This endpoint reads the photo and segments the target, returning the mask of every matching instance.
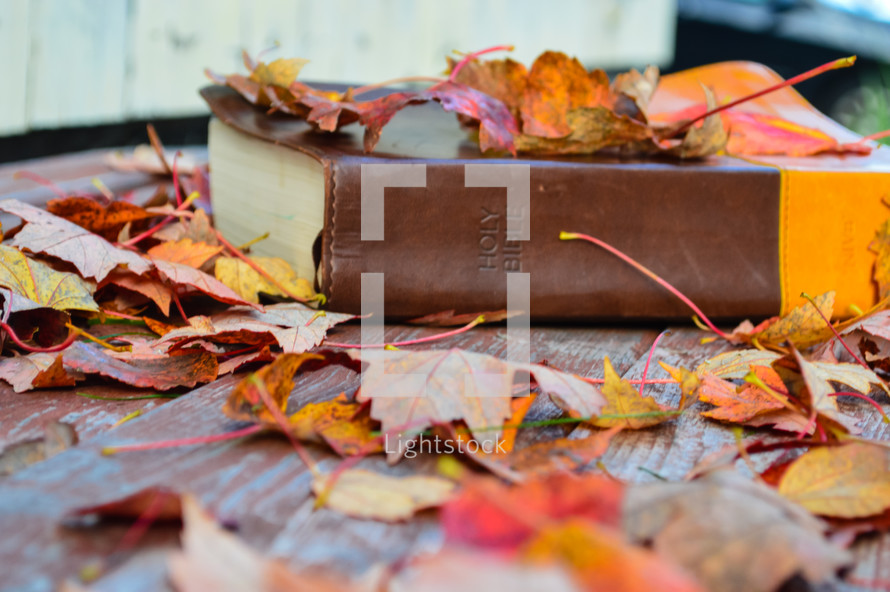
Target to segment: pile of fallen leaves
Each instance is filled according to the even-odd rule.
[[[607,150],[639,155],[666,155],[682,158],[701,158],[724,151],[737,155],[782,154],[801,156],[825,153],[869,154],[872,148],[864,142],[842,144],[824,132],[776,117],[739,108],[747,101],[833,69],[853,65],[855,58],[838,59],[752,96],[721,103],[718,89],[702,88],[702,103],[674,113],[649,114],[649,103],[659,86],[659,68],[650,65],[641,73],[634,68],[611,79],[603,69],[586,69],[577,59],[555,51],[544,52],[528,67],[512,59],[482,60],[478,56],[512,46],[498,46],[462,56],[459,62],[448,57],[448,78],[412,77],[389,82],[426,81],[435,82],[423,91],[395,91],[373,100],[359,100],[355,97],[388,84],[382,83],[339,92],[317,89],[296,79],[307,60],[299,58],[279,58],[267,64],[244,54],[244,63],[250,75],[206,73],[212,81],[231,87],[253,105],[302,118],[320,130],[331,132],[356,122],[364,127],[364,151],[374,150],[384,126],[404,107],[434,101],[476,132],[481,151],[539,154],[591,154]]]
[[[860,438],[856,419],[837,406],[840,396],[885,419],[890,364],[890,314],[885,301],[854,319],[832,325],[834,293],[824,293],[786,315],[705,337],[726,339],[728,350],[691,369],[664,365],[680,393],[678,406],[666,407],[641,392],[643,382],[621,378],[606,358],[603,377],[580,377],[543,363],[521,364],[459,349],[417,349],[414,341],[372,357],[363,350],[325,342],[327,330],[351,316],[317,310],[310,286],[279,260],[250,257],[221,237],[201,210],[192,207],[199,189],[187,194],[195,178],[176,178],[173,196],[161,191],[149,206],[88,195],[61,196],[42,209],[13,200],[0,201],[0,210],[23,218],[23,226],[8,231],[0,248],[5,350],[0,375],[18,391],[73,384],[94,375],[136,386],[162,390],[195,386],[247,365],[254,370],[233,389],[220,413],[254,425],[230,434],[235,438],[272,430],[288,437],[312,472],[317,505],[364,520],[407,521],[419,510],[437,508],[445,542],[439,551],[383,566],[368,577],[379,590],[455,588],[537,590],[776,590],[794,576],[816,584],[833,582],[852,559],[846,548],[859,536],[890,525],[890,453],[887,442]],[[151,489],[117,503],[80,511],[105,515],[184,518],[183,552],[170,560],[171,578],[181,591],[239,581],[257,589],[359,590],[370,584],[327,573],[296,573],[255,553],[215,524],[189,495]],[[729,449],[714,451],[682,481],[632,485],[619,482],[598,462],[618,432],[651,428],[697,411],[714,422],[761,429]],[[286,413],[296,374],[314,372],[333,363],[367,375],[359,390]],[[396,476],[354,466],[367,455],[385,454],[391,464],[424,453],[423,442],[452,442],[454,454],[440,458],[438,471]],[[564,414],[551,421],[578,425],[570,436],[520,446],[516,437],[529,410],[538,401],[552,401]],[[887,224],[876,238],[876,281],[882,295],[890,290]],[[324,444],[345,460],[335,471],[321,472],[302,443]],[[480,319],[442,314],[425,319],[431,323],[469,323],[460,331],[473,329]],[[107,449],[108,454],[154,447],[146,443]],[[757,469],[752,456],[773,455],[766,469]]]

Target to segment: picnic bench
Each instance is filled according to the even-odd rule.
[[[95,379],[73,389],[50,389],[17,394],[6,384],[0,385],[0,448],[42,436],[45,423],[56,420],[74,424],[80,443],[66,451],[0,479],[0,590],[54,591],[66,579],[76,580],[83,567],[102,562],[108,569],[90,586],[97,591],[130,592],[171,589],[166,579],[166,554],[178,546],[179,526],[155,524],[133,549],[121,552],[118,545],[130,522],[105,522],[89,527],[67,525],[63,518],[73,509],[109,502],[153,485],[195,494],[212,513],[237,527],[238,536],[262,555],[281,558],[294,568],[318,566],[356,575],[378,562],[391,562],[412,553],[435,548],[442,538],[434,512],[425,512],[406,523],[390,524],[350,518],[329,509],[314,509],[310,473],[281,434],[267,434],[212,444],[103,455],[103,447],[223,433],[245,426],[226,417],[220,409],[231,388],[244,376],[243,372],[221,378],[176,398],[117,401],[86,398],[74,392],[109,397],[133,396],[146,391]],[[703,403],[698,403],[678,417],[653,428],[617,434],[602,460],[609,473],[625,481],[680,480],[707,455],[736,442],[733,429],[700,416]],[[532,326],[531,359],[584,376],[603,377],[603,356],[608,356],[619,374],[633,379],[641,376],[652,343],[665,326]],[[15,198],[39,205],[54,196],[49,190],[12,175],[23,168],[53,180],[67,191],[90,189],[95,176],[117,194],[131,190],[149,196],[165,179],[146,174],[114,171],[105,164],[106,151],[94,151],[0,166],[0,199]],[[360,378],[348,369],[333,366],[298,376],[288,411],[356,390]],[[720,342],[701,344],[702,332],[690,326],[676,327],[659,343],[654,359],[691,368],[728,347]],[[857,562],[850,575],[860,581],[890,580],[890,548],[885,534],[863,537],[852,546]],[[484,326],[433,344],[433,348],[455,347],[501,356],[505,350],[505,326]],[[389,468],[381,454],[362,459],[359,466],[397,474],[435,471],[435,460],[423,454]],[[839,402],[845,412],[859,416],[865,437],[889,439],[890,429],[870,407]],[[574,425],[553,425],[520,430],[519,443],[568,436]],[[407,325],[386,327],[386,341],[413,339],[443,331]],[[680,394],[676,385],[650,384],[645,390],[662,404],[676,407]],[[563,415],[549,400],[539,396],[525,419],[533,422]],[[341,459],[323,446],[307,446],[323,471],[332,470]],[[358,342],[359,325],[349,324],[332,329],[330,336],[340,342]],[[649,377],[667,376],[654,363]],[[142,414],[120,425],[116,423],[137,411]],[[753,460],[766,466],[768,454]],[[862,590],[850,583],[844,590]]]

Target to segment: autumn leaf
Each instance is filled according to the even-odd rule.
[[[785,316],[750,337],[762,344],[770,344],[781,345],[788,343],[799,349],[804,349],[826,339],[830,334],[822,315],[830,320],[833,312],[835,297],[835,291],[829,291],[813,299],[816,305],[807,302],[795,308]]]
[[[616,481],[597,475],[576,476],[570,473],[554,473],[549,475],[533,477],[515,486],[509,486],[494,478],[478,477],[467,480],[458,494],[444,504],[440,510],[440,519],[447,543],[493,550],[510,551],[518,549],[534,537],[541,527],[551,523],[573,519],[615,527],[620,524],[624,486]]]
[[[648,65],[642,73],[633,68],[627,72],[617,74],[611,84],[611,90],[613,94],[619,97],[623,95],[632,99],[639,113],[639,117],[644,121],[648,120],[648,105],[657,88],[660,74],[659,70],[656,66]],[[631,113],[632,116],[637,117],[636,114]]]
[[[633,542],[651,543],[655,552],[687,569],[709,590],[725,592],[773,592],[796,573],[814,585],[831,580],[837,571],[851,562],[850,554],[825,539],[826,525],[766,486],[728,470],[718,470],[690,482],[659,482],[629,487],[624,504],[624,530]]]
[[[94,516],[102,518],[135,520],[147,512],[151,511],[152,519],[158,521],[178,521],[182,519],[182,500],[178,493],[166,487],[150,486],[128,495],[106,502],[77,508],[67,513],[67,518]]]
[[[312,481],[312,491],[320,499],[324,499],[324,506],[338,511],[353,517],[391,522],[406,520],[418,511],[440,505],[450,498],[456,487],[454,482],[440,477],[419,475],[403,476],[390,476],[362,469],[346,469],[337,476],[331,488],[329,485],[331,476],[319,476]]]
[[[18,393],[35,389],[68,386],[73,386],[77,380],[84,378],[81,373],[68,371],[63,365],[62,355],[49,353],[31,353],[27,355],[19,355],[0,359],[0,378],[12,385],[14,391]]]
[[[252,80],[262,85],[274,85],[286,88],[295,81],[301,70],[310,60],[298,58],[279,58],[267,64],[259,61],[250,76]]]
[[[98,306],[92,298],[92,286],[75,274],[57,271],[45,264],[28,258],[20,250],[0,244],[0,285],[10,289],[14,295],[25,299],[41,307],[48,307],[60,310],[73,310],[98,311]],[[27,305],[20,301],[14,309],[25,310]]]
[[[516,116],[519,112],[527,84],[528,71],[524,65],[508,58],[501,60],[484,60],[474,59],[464,64],[454,79],[457,83],[465,85],[480,91],[500,101]],[[457,62],[447,56],[448,66],[448,73],[452,72]]]
[[[197,243],[203,243],[215,246],[219,244],[218,238],[214,230],[206,213],[200,209],[196,209],[193,216],[189,219],[172,223],[162,228],[153,234],[153,237],[162,241],[170,241],[175,242],[184,239],[189,239]]]
[[[609,429],[598,431],[584,438],[562,438],[550,441],[536,443],[515,451],[502,459],[514,470],[524,474],[544,475],[550,473],[580,469],[601,457],[605,454],[614,435],[622,430],[623,426],[617,425]]]
[[[75,224],[110,241],[115,241],[125,224],[147,219],[155,216],[143,208],[125,201],[115,200],[106,205],[99,204],[95,200],[84,197],[73,196],[62,199],[54,199],[49,201],[46,206],[48,212]]]
[[[619,535],[592,524],[570,520],[564,523],[545,527],[521,550],[521,556],[532,564],[561,563],[571,569],[586,590],[604,590],[630,592],[642,592],[652,590],[679,592],[703,592],[703,588],[680,567],[671,563],[655,553],[627,543]]]
[[[230,288],[247,302],[259,303],[259,293],[283,297],[289,296],[241,259],[232,257],[220,257],[215,264],[215,275],[218,280]],[[299,277],[289,264],[283,259],[272,257],[249,257],[252,261],[274,278],[292,294],[309,301],[314,296],[314,292],[309,281]]]
[[[53,256],[73,264],[84,278],[100,281],[118,266],[124,266],[131,271],[139,274],[148,272],[151,268],[150,262],[136,253],[113,245],[100,236],[62,218],[23,202],[13,199],[0,200],[0,210],[20,217],[27,222],[23,229],[13,237],[12,245]]]
[[[152,262],[162,278],[178,286],[188,287],[203,293],[216,300],[229,304],[246,304],[258,310],[263,308],[257,304],[247,302],[229,288],[211,276],[199,270],[183,264],[153,258]]]
[[[698,366],[695,371],[698,375],[703,377],[707,374],[726,379],[741,379],[747,375],[751,366],[769,366],[774,361],[781,358],[781,354],[769,350],[753,349],[731,350],[710,358]]]
[[[219,592],[241,592],[248,590],[259,592],[278,592],[304,590],[316,592],[348,592],[353,589],[347,582],[314,575],[305,575],[292,572],[280,562],[266,559],[248,547],[231,533],[218,526],[216,521],[201,508],[196,498],[185,494],[182,499],[183,530],[182,537],[182,551],[174,553],[168,559],[170,581],[178,592],[205,592],[210,589]]]
[[[281,412],[286,411],[287,402],[294,385],[293,378],[299,368],[309,360],[324,360],[323,356],[315,354],[282,354],[271,363],[245,378],[233,389],[222,408],[224,414],[233,419],[258,423],[270,426],[278,426],[275,416],[266,406],[258,389],[257,382],[263,385]]]
[[[173,296],[173,289],[162,281],[150,275],[143,276],[121,271],[112,271],[103,281],[100,288],[112,285],[140,294],[154,302],[165,316],[169,316],[170,308]]]
[[[771,115],[731,109],[722,114],[730,130],[727,152],[736,155],[784,155],[798,157],[835,152],[869,153],[872,149],[864,144],[841,144],[833,137],[820,130],[808,127]]]
[[[547,138],[524,133],[516,138],[516,148],[521,152],[528,152],[551,155],[590,154],[611,146],[631,145],[639,143],[650,144],[653,135],[649,127],[624,115],[617,114],[607,106],[577,108],[567,113],[566,120],[570,130],[569,134],[560,138]]]
[[[210,317],[190,317],[190,326],[172,330],[166,333],[160,341],[180,345],[199,338],[215,342],[256,344],[274,341],[287,353],[302,353],[320,344],[331,327],[354,318],[355,316],[337,313],[322,313],[299,303],[283,303],[266,306],[262,313],[245,306],[234,307]]]
[[[183,238],[176,241],[168,241],[158,244],[147,251],[148,257],[186,265],[198,269],[223,250],[223,246],[213,245],[202,242],[195,242],[188,238]]]
[[[876,253],[876,258],[873,276],[878,285],[879,298],[882,300],[890,296],[890,219],[884,221],[876,233],[874,238],[869,245],[869,248]]]
[[[390,351],[369,354],[367,350],[350,352],[353,357],[370,363],[370,369],[363,375],[362,386],[357,396],[358,401],[371,401],[371,416],[381,422],[383,432],[410,425],[410,431],[392,439],[397,445],[388,454],[392,463],[400,458],[408,442],[429,426],[463,419],[474,438],[487,449],[493,449],[502,436],[502,426],[511,413],[513,376],[520,371],[531,373],[540,386],[561,407],[586,416],[597,414],[604,401],[596,388],[577,377],[542,366],[513,364],[488,355],[455,349],[447,350],[410,352]]]
[[[718,113],[705,118],[701,125],[691,127],[678,145],[672,147],[668,145],[667,152],[683,159],[704,157],[718,153],[726,147],[728,136],[722,120]],[[711,89],[703,87],[706,97],[708,110],[716,108],[717,102]]]
[[[598,427],[606,427],[621,426],[628,429],[641,429],[662,423],[672,417],[650,397],[642,396],[636,388],[626,380],[619,377],[607,356],[604,361],[604,382],[601,391],[607,402],[600,412],[602,416],[621,416],[619,417],[599,417],[593,418],[588,422]]]
[[[153,356],[145,355],[127,359],[128,352],[119,353],[116,358],[106,349],[80,342],[76,342],[63,352],[63,361],[66,366],[87,374],[99,374],[133,386],[167,390],[180,386],[192,387],[198,384],[210,382],[217,377],[218,365],[214,355],[204,350],[190,351],[175,355],[162,354]]]
[[[377,433],[379,426],[364,410],[364,406],[346,399],[345,395],[341,395],[330,401],[308,404],[288,417],[288,422],[294,435],[301,440],[321,442],[325,443],[342,456],[354,455],[359,453],[368,454],[383,450],[383,444]]]
[[[852,443],[841,446],[813,448],[792,463],[783,474],[778,486],[779,493],[815,514],[841,518],[856,518],[879,514],[890,506],[890,457],[887,450],[877,445],[865,443]]]
[[[755,384],[747,383],[739,386],[710,374],[703,375],[699,397],[702,401],[713,405],[717,408],[701,412],[704,417],[736,423],[744,423],[759,415],[786,408],[790,404],[785,396],[781,394],[786,390],[781,378],[771,367],[761,366],[752,366],[751,371],[779,397],[772,395]]]

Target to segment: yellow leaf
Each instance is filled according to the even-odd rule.
[[[215,272],[216,278],[249,302],[259,303],[259,293],[287,297],[276,285],[260,274],[241,259],[229,257],[221,257],[216,261]],[[284,259],[269,257],[250,257],[250,259],[269,274],[294,295],[307,300],[314,296],[314,292],[309,281],[298,277],[289,264]]]
[[[829,320],[832,316],[835,298],[835,291],[829,291],[812,299],[818,307],[818,311],[810,302],[804,303],[759,333],[752,335],[762,344],[772,344],[779,345],[789,342],[799,349],[804,349],[825,340],[830,333],[824,319],[820,316],[819,311]]]
[[[273,85],[286,88],[295,81],[301,70],[310,60],[298,58],[281,58],[268,63],[259,62],[250,77],[254,81],[263,85]]]
[[[671,415],[660,413],[664,410],[650,397],[643,397],[631,383],[620,378],[606,356],[604,363],[604,373],[605,381],[601,391],[607,402],[601,411],[601,416],[590,421],[594,426],[605,427],[622,426],[629,429],[639,429],[659,424],[669,419]]]
[[[416,511],[441,505],[450,497],[455,488],[455,483],[439,477],[415,475],[404,477],[394,477],[360,469],[347,469],[341,473],[334,483],[333,487],[328,490],[329,479],[325,475],[313,480],[312,489],[315,494],[324,500],[324,505],[353,517],[373,519],[385,521],[398,521],[410,518]]]
[[[62,310],[75,310],[98,311],[98,306],[92,298],[93,286],[79,276],[71,273],[57,271],[42,263],[28,258],[20,250],[0,244],[0,286],[8,288],[17,296],[21,296],[41,306]]]
[[[880,513],[890,506],[890,469],[887,450],[875,445],[863,443],[851,443],[843,446],[816,448],[806,453],[793,462],[784,473],[778,487],[779,494],[798,503],[811,512],[819,515],[844,518],[864,517]]]

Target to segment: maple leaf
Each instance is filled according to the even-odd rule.
[[[278,426],[274,413],[267,408],[258,389],[257,382],[263,385],[280,411],[286,411],[287,402],[294,385],[293,378],[299,368],[308,360],[324,360],[323,355],[305,354],[282,354],[271,363],[245,378],[232,390],[222,408],[224,414],[233,419],[258,423],[270,426]]]
[[[59,310],[73,310],[98,311],[98,306],[93,299],[91,285],[73,273],[59,272],[45,264],[28,258],[20,250],[0,244],[0,286],[7,288],[13,293],[13,312],[26,310],[30,308],[47,307]]]
[[[362,469],[348,469],[339,474],[331,487],[329,476],[321,475],[312,480],[312,491],[317,497],[324,500],[324,506],[331,508],[353,517],[393,522],[406,520],[419,510],[439,506],[452,496],[456,486],[454,482],[440,477],[417,475],[399,477],[386,475]]]
[[[481,477],[467,479],[458,493],[440,508],[440,521],[448,543],[509,552],[518,549],[533,537],[541,525],[569,519],[578,519],[610,526],[619,526],[624,485],[598,475],[577,476],[565,472],[533,477],[515,486],[509,486],[496,479]]]
[[[183,238],[176,241],[168,241],[158,244],[147,251],[148,257],[186,265],[196,268],[200,268],[211,259],[223,251],[223,247],[218,245],[212,245],[202,242],[195,242],[188,238]]]
[[[263,343],[274,339],[285,353],[300,353],[319,345],[324,338],[327,330],[338,324],[356,318],[352,315],[336,313],[322,313],[299,303],[282,303],[267,306],[260,312],[244,306],[236,306],[210,317],[190,317],[190,326],[168,331],[160,341],[185,343],[198,338],[225,343]]]
[[[210,382],[217,377],[218,367],[216,357],[205,350],[188,351],[177,355],[166,354],[133,356],[127,352],[118,353],[114,355],[104,348],[96,347],[80,342],[76,342],[63,352],[63,361],[66,366],[88,374],[99,374],[133,386],[167,390],[180,386],[192,387],[200,383]]]
[[[196,243],[203,243],[215,246],[219,244],[218,238],[214,230],[206,213],[200,209],[196,209],[193,216],[189,219],[179,221],[168,225],[162,228],[153,234],[153,237],[162,241],[178,241],[186,238],[191,240]]]
[[[298,58],[279,58],[267,64],[263,62],[258,62],[250,75],[250,79],[261,85],[274,85],[286,88],[290,86],[296,79],[302,69],[310,60]]]
[[[628,114],[645,122],[648,118],[648,105],[656,90],[658,85],[660,73],[656,66],[648,65],[642,73],[634,69],[616,75],[611,84],[611,90],[614,95],[619,96],[623,95],[632,99],[638,112]]]
[[[173,289],[162,281],[152,276],[143,276],[121,271],[113,271],[100,283],[100,288],[112,285],[140,294],[154,302],[165,316],[169,316],[170,306],[173,296]]]
[[[487,449],[492,449],[502,437],[502,424],[511,414],[512,385],[515,374],[520,371],[531,373],[540,386],[559,406],[587,416],[596,414],[605,401],[594,387],[577,377],[538,365],[513,364],[488,355],[455,349],[447,350],[407,352],[382,352],[383,356],[354,351],[349,354],[354,358],[369,362],[372,367],[363,375],[362,386],[357,396],[358,401],[371,401],[371,416],[380,421],[384,432],[410,424],[412,432],[399,434],[396,447],[389,451],[389,461],[394,462],[402,456],[408,441],[415,439],[420,431],[434,424],[444,425],[457,420],[465,421],[471,434]]]
[[[19,393],[34,389],[68,386],[73,386],[77,379],[83,379],[83,374],[75,372],[70,372],[64,368],[61,354],[43,353],[33,353],[26,355],[19,355],[0,359],[0,378],[12,385],[15,392]]]
[[[611,146],[617,146],[640,143],[650,143],[653,136],[651,129],[644,124],[626,116],[615,113],[611,108],[602,106],[572,109],[566,116],[567,125],[571,128],[568,135],[558,138],[549,138],[536,136],[524,133],[516,138],[516,148],[521,152],[529,152],[554,155],[563,154],[590,154]]]
[[[519,112],[527,85],[528,71],[522,63],[507,58],[502,60],[484,60],[474,59],[465,63],[454,79],[455,82],[474,88],[502,102],[516,117]],[[451,57],[447,57],[449,73],[453,71],[456,63]]]
[[[280,562],[265,559],[215,522],[200,506],[197,500],[191,495],[183,495],[182,500],[183,532],[182,537],[183,551],[171,554],[168,560],[170,580],[178,592],[203,592],[210,590],[221,592],[241,592],[248,589],[257,592],[277,592],[303,590],[310,590],[314,592],[348,592],[355,589],[347,582],[325,578],[318,575],[298,574],[291,571]]]
[[[887,450],[877,445],[853,442],[842,446],[816,448],[807,452],[790,464],[782,476],[778,486],[779,493],[815,514],[843,518],[856,518],[879,514],[890,506],[890,457]]]
[[[691,127],[678,145],[671,147],[668,143],[667,152],[682,158],[699,158],[719,153],[727,146],[728,136],[722,120],[718,113],[705,118],[701,125]],[[708,111],[718,106],[711,88],[703,87],[706,96]]]
[[[333,400],[317,403],[309,403],[288,417],[288,422],[294,435],[301,440],[321,442],[325,443],[343,457],[360,453],[367,454],[383,450],[383,446],[376,432],[380,425],[364,412],[364,406],[346,399],[342,394]]]
[[[624,511],[624,530],[633,542],[651,542],[656,553],[680,565],[696,576],[706,589],[727,592],[772,592],[797,573],[813,584],[830,581],[836,571],[850,562],[850,555],[824,538],[826,525],[764,485],[727,470],[711,472],[694,481],[678,483],[659,482],[630,487],[625,498]]]
[[[235,292],[247,302],[259,303],[259,293],[282,297],[289,296],[287,294],[241,259],[233,257],[220,257],[215,264],[215,274],[216,278]],[[280,258],[268,257],[249,257],[252,261],[274,278],[292,294],[307,300],[311,299],[315,294],[309,281],[303,278],[299,278],[296,273],[286,261]]]
[[[825,371],[826,364],[816,365],[816,363],[806,361],[796,349],[792,349],[792,353],[772,365],[782,377],[790,392],[796,392],[800,401],[806,408],[820,417],[831,421],[839,428],[845,431],[855,430],[856,418],[844,414],[839,410],[835,396],[830,396],[836,391],[830,383],[830,374]]]
[[[553,562],[562,563],[571,569],[586,590],[611,590],[628,592],[654,590],[669,592],[704,592],[703,588],[681,568],[673,564],[656,554],[625,542],[620,535],[610,532],[600,526],[570,520],[566,523],[545,527],[521,550],[521,557],[532,562]]]
[[[23,202],[13,199],[0,200],[0,210],[20,217],[27,222],[23,229],[13,237],[12,245],[53,256],[70,263],[76,267],[83,277],[100,281],[118,266],[125,266],[134,273],[147,273],[151,268],[150,262],[136,253],[113,245],[100,236],[62,218]]]
[[[213,277],[199,270],[184,264],[156,259],[152,259],[153,264],[162,278],[176,285],[189,287],[205,294],[216,300],[229,304],[246,304],[258,310],[263,308],[257,304],[247,302],[229,288]]]
[[[699,397],[702,401],[716,406],[717,408],[701,412],[703,416],[718,420],[739,423],[744,423],[759,415],[786,408],[791,403],[781,394],[786,388],[780,377],[771,367],[759,366],[752,366],[751,371],[783,399],[779,399],[758,386],[748,383],[739,386],[710,374],[703,375]]]
[[[605,416],[614,415],[624,417],[599,417],[593,418],[588,422],[599,427],[621,426],[628,429],[639,429],[659,424],[671,417],[662,413],[664,409],[652,398],[642,396],[636,388],[629,382],[621,378],[614,369],[607,356],[604,361],[604,375],[605,381],[600,391],[607,401],[600,413]]]
[[[101,205],[92,199],[76,196],[50,200],[46,206],[48,212],[75,224],[110,241],[116,240],[120,232],[126,224],[150,218],[155,216],[143,208],[128,202],[117,200],[105,205]]]
[[[863,143],[840,144],[835,138],[818,129],[808,127],[771,115],[731,109],[722,114],[730,130],[727,152],[736,155],[784,155],[797,157],[828,153],[856,153],[867,154],[871,152],[871,148]]]
[[[596,432],[584,438],[562,438],[551,441],[536,443],[515,451],[502,459],[514,470],[524,474],[543,475],[556,472],[577,470],[589,464],[605,454],[614,435],[618,433],[624,428],[620,424],[609,429]]]
[[[751,366],[768,366],[774,361],[782,357],[781,354],[767,350],[755,349],[747,349],[745,350],[733,350],[722,353],[709,359],[702,363],[696,368],[695,373],[702,377],[708,374],[727,379],[741,379],[747,375]]]
[[[783,317],[749,336],[762,344],[770,344],[781,345],[787,342],[793,344],[795,348],[803,349],[825,340],[831,333],[823,318],[831,318],[833,312],[835,297],[835,291],[829,291],[814,298],[815,306],[811,303],[807,302],[797,307]]]

